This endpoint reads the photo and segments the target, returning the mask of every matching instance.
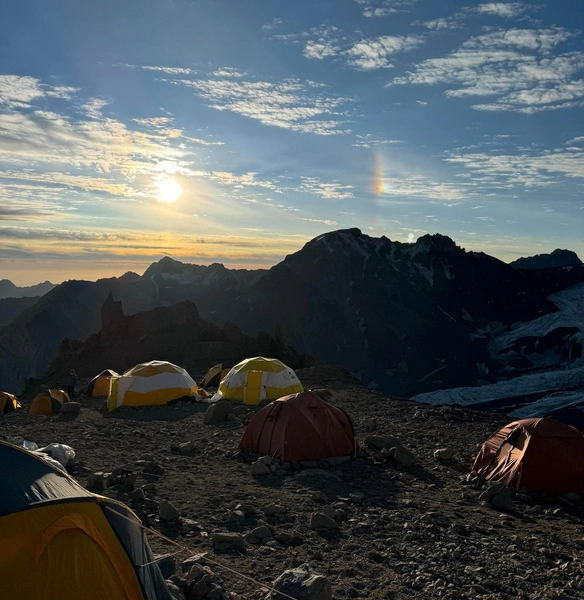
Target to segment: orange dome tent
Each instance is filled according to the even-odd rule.
[[[491,436],[483,445],[473,465],[473,471],[487,480],[502,483],[507,486],[517,489],[525,488],[529,491],[544,491],[558,495],[570,492],[584,493],[584,436],[573,427],[549,418],[533,418],[513,422]]]
[[[34,415],[49,415],[60,411],[61,408],[64,403],[70,402],[70,399],[68,395],[65,391],[56,389],[48,389],[38,394],[32,402],[29,410],[29,414]]]
[[[22,407],[15,396],[7,392],[0,392],[0,413],[6,414],[15,410]]]
[[[272,402],[257,413],[249,423],[238,447],[254,454],[267,455],[286,461],[315,460],[351,454],[356,448],[353,426],[349,417],[344,411],[329,404],[311,392],[303,392],[283,397]]]

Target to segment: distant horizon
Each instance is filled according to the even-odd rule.
[[[230,263],[228,259],[224,260],[200,260],[196,257],[176,255],[168,253],[146,260],[129,263],[119,262],[107,269],[100,265],[92,266],[86,263],[82,266],[74,267],[71,272],[74,276],[68,273],[62,278],[55,278],[45,277],[38,280],[24,278],[34,271],[24,271],[21,276],[17,271],[13,277],[6,275],[5,271],[0,272],[0,279],[7,279],[19,287],[30,287],[48,281],[57,285],[70,280],[96,281],[100,279],[115,277],[120,277],[129,272],[134,272],[141,276],[152,265],[167,257],[183,263],[204,266],[208,266],[214,263],[219,263],[230,269],[269,269],[285,259],[285,255],[272,263],[247,264],[234,262]],[[480,248],[473,248],[460,244],[456,239],[450,238],[460,247],[469,252],[483,252],[508,264],[522,257],[534,256],[538,254],[550,254],[557,249],[574,251],[581,259],[580,253],[570,248],[556,247],[530,254],[517,255],[506,259]],[[292,254],[298,251],[309,241],[324,234],[318,234],[299,245],[297,249],[286,254]],[[393,242],[408,243],[416,243],[422,235],[414,240],[389,240]],[[100,275],[93,274],[94,270],[99,270]],[[90,276],[83,276],[83,273],[90,273]],[[383,237],[375,236],[361,232],[372,237]],[[439,231],[429,235],[440,234]],[[58,269],[54,273],[61,273]],[[350,226],[342,229],[351,229]],[[128,268],[123,267],[124,263]]]

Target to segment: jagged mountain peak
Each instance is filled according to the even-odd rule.
[[[189,266],[168,256],[165,256],[158,261],[150,265],[143,274],[143,277],[148,278],[161,273],[175,274],[183,272]]]
[[[528,257],[522,257],[510,263],[511,266],[517,269],[530,269],[553,268],[573,266],[578,266],[583,264],[579,257],[575,252],[565,249],[556,249],[552,252],[547,254],[540,254]]]

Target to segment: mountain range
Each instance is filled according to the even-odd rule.
[[[2,279],[0,282],[0,299],[9,298],[18,298],[40,296],[44,295],[57,285],[47,281],[31,286],[19,287],[7,279]]]
[[[308,354],[319,362],[339,364],[372,388],[403,397],[450,388],[494,384],[521,376],[574,368],[582,358],[584,315],[563,305],[577,303],[584,278],[583,264],[521,268],[481,253],[464,251],[449,238],[438,234],[423,236],[414,244],[367,236],[355,228],[320,235],[269,270],[233,270],[216,263],[209,266],[189,265],[166,257],[150,266],[142,276],[134,273],[95,282],[69,281],[56,287],[0,330],[0,388],[20,392],[27,377],[41,377],[58,352],[63,339],[84,340],[101,329],[101,308],[110,293],[128,315],[189,301],[196,305],[201,318],[223,328],[226,321],[235,323],[245,335],[254,336],[261,332],[273,335],[278,327],[287,332],[287,346],[301,354]]]

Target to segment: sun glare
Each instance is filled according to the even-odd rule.
[[[182,194],[183,190],[179,183],[172,179],[162,179],[157,181],[158,193],[158,197],[159,201],[168,203],[172,203],[176,201],[180,196]]]

